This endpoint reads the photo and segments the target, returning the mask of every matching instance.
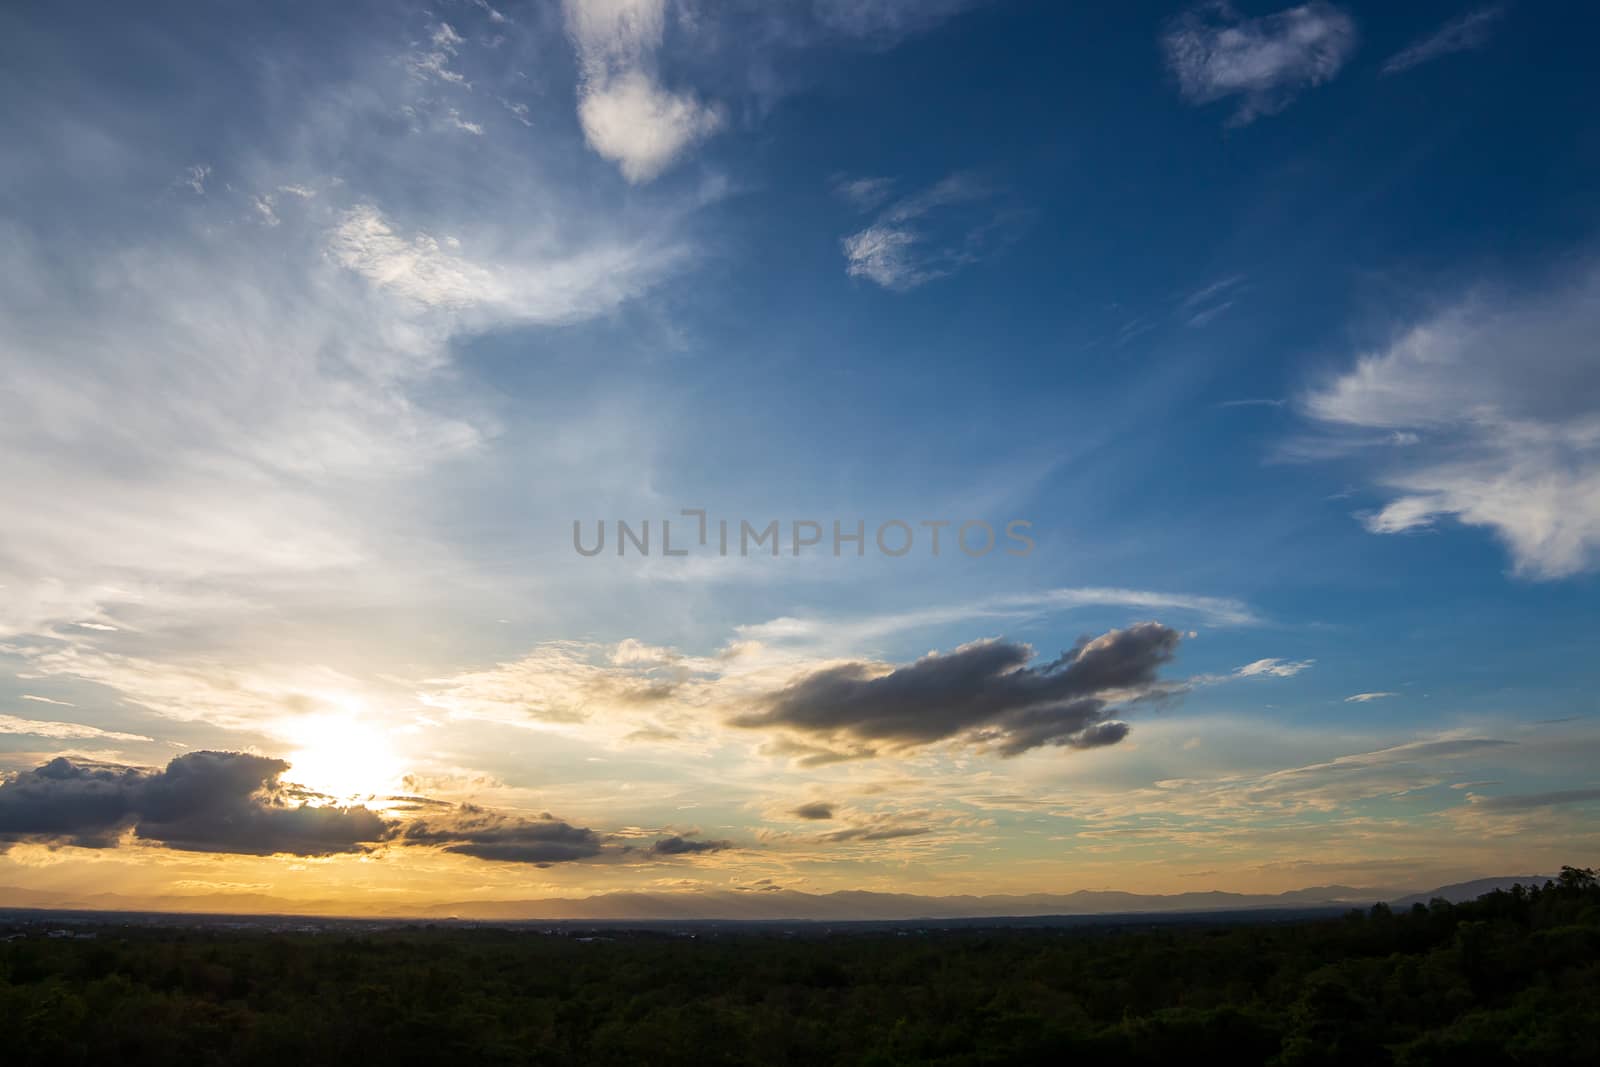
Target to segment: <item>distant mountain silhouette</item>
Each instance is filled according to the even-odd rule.
[[[1417,903],[1427,904],[1433,898],[1442,898],[1452,903],[1467,901],[1499,889],[1509,889],[1516,884],[1527,886],[1542,885],[1547,881],[1553,881],[1555,876],[1539,875],[1523,875],[1480,879],[1444,886],[1426,893],[1413,894],[1394,901],[1392,906],[1408,908]]]
[[[109,911],[148,911],[254,915],[342,916],[493,921],[540,920],[678,920],[824,921],[995,918],[1059,915],[1201,912],[1283,908],[1366,907],[1383,900],[1398,908],[1442,897],[1455,903],[1515,884],[1544,884],[1546,875],[1487,878],[1445,886],[1425,892],[1321,886],[1274,894],[1244,894],[1216,891],[1157,895],[1091,890],[1057,894],[927,896],[859,891],[812,894],[790,890],[677,893],[619,892],[582,897],[389,906],[355,911],[345,902],[299,901],[259,894],[210,894],[137,897],[106,893],[79,894],[0,887],[0,907]]]

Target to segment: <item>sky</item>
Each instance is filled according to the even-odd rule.
[[[1600,127],[1593,13],[1580,4],[1056,4],[1003,0],[438,0],[434,3],[7,5],[0,21],[0,902],[88,889],[134,902],[251,894],[362,910],[619,892],[1274,892],[1325,884],[1413,889],[1594,861],[1600,805],[1600,608]]]

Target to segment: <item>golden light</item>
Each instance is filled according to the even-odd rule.
[[[286,732],[295,748],[287,757],[291,766],[284,779],[345,802],[393,793],[398,790],[405,769],[390,740],[391,729],[355,714],[336,713],[310,716],[297,720]]]

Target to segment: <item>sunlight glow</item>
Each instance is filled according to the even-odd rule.
[[[330,714],[307,717],[295,723],[288,734],[296,747],[287,758],[291,765],[285,780],[313,789],[339,801],[358,800],[395,792],[405,769],[389,741],[391,731],[386,727],[352,714]]]

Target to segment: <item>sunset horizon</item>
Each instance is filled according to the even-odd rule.
[[[1055,5],[973,0],[705,4],[690,0],[96,7],[91,21],[41,5],[7,10],[0,453],[0,907],[397,916],[570,901],[708,917],[872,917],[866,893],[939,901],[1133,894],[1130,909],[1291,902],[1377,904],[1479,880],[1551,878],[1597,858],[1600,518],[1600,296],[1593,63],[1573,33],[1528,5]]]

